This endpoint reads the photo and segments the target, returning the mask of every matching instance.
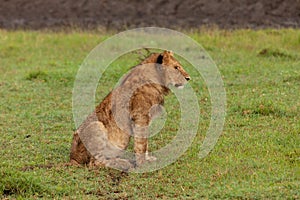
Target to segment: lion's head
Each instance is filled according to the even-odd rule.
[[[164,81],[166,86],[171,85],[172,85],[178,88],[183,88],[186,83],[191,79],[188,73],[184,70],[182,66],[179,62],[180,61],[176,60],[172,52],[170,51],[165,51],[162,53],[155,53],[151,54],[148,58],[144,60],[141,64],[154,63],[158,63],[157,67],[159,68],[161,72],[161,76],[164,76]]]

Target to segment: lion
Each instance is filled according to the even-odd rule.
[[[156,158],[148,154],[148,147],[149,125],[152,119],[161,113],[164,102],[164,96],[169,93],[171,84],[177,88],[183,88],[186,83],[190,80],[190,76],[176,59],[171,51],[165,51],[162,53],[153,53],[138,65],[132,68],[130,72],[123,78],[119,86],[109,93],[104,99],[78,128],[74,133],[71,147],[70,158],[70,163],[78,165],[83,164],[111,167],[122,170],[128,170],[131,168],[138,167],[147,162],[155,161]],[[126,159],[121,157],[126,149],[132,136],[134,139],[134,149],[135,159]]]

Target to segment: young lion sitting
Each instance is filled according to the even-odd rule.
[[[157,159],[148,155],[148,138],[149,131],[148,127],[151,120],[160,113],[164,100],[164,95],[168,94],[169,90],[168,86],[172,85],[178,88],[182,88],[190,78],[189,74],[185,71],[179,62],[173,57],[173,53],[169,51],[165,51],[162,53],[153,53],[140,64],[132,69],[129,74],[124,77],[120,85],[107,95],[102,102],[98,105],[93,113],[89,115],[79,128],[75,131],[72,143],[70,158],[70,162],[74,164],[80,164],[101,165],[115,168],[123,170],[127,170],[134,167],[135,165],[139,166],[145,162]],[[127,147],[131,136],[134,136],[134,141],[135,163],[129,160],[120,157]]]

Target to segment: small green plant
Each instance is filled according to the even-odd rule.
[[[29,73],[26,77],[26,80],[35,81],[33,80],[45,81],[45,83],[48,79],[48,77],[47,73],[46,73],[42,71],[38,70],[39,71],[34,71]]]

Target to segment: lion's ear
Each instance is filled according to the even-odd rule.
[[[167,51],[170,56],[174,56],[172,51]]]
[[[173,52],[171,51],[166,50],[166,51],[163,52],[164,57],[165,56],[169,56],[168,57],[174,56]]]
[[[157,62],[158,64],[162,64],[163,62],[163,55],[159,54],[159,56],[157,58]]]
[[[164,51],[163,56],[163,58],[162,63],[166,63],[164,64],[169,63],[169,61],[172,55],[173,54],[169,52],[171,51]]]

